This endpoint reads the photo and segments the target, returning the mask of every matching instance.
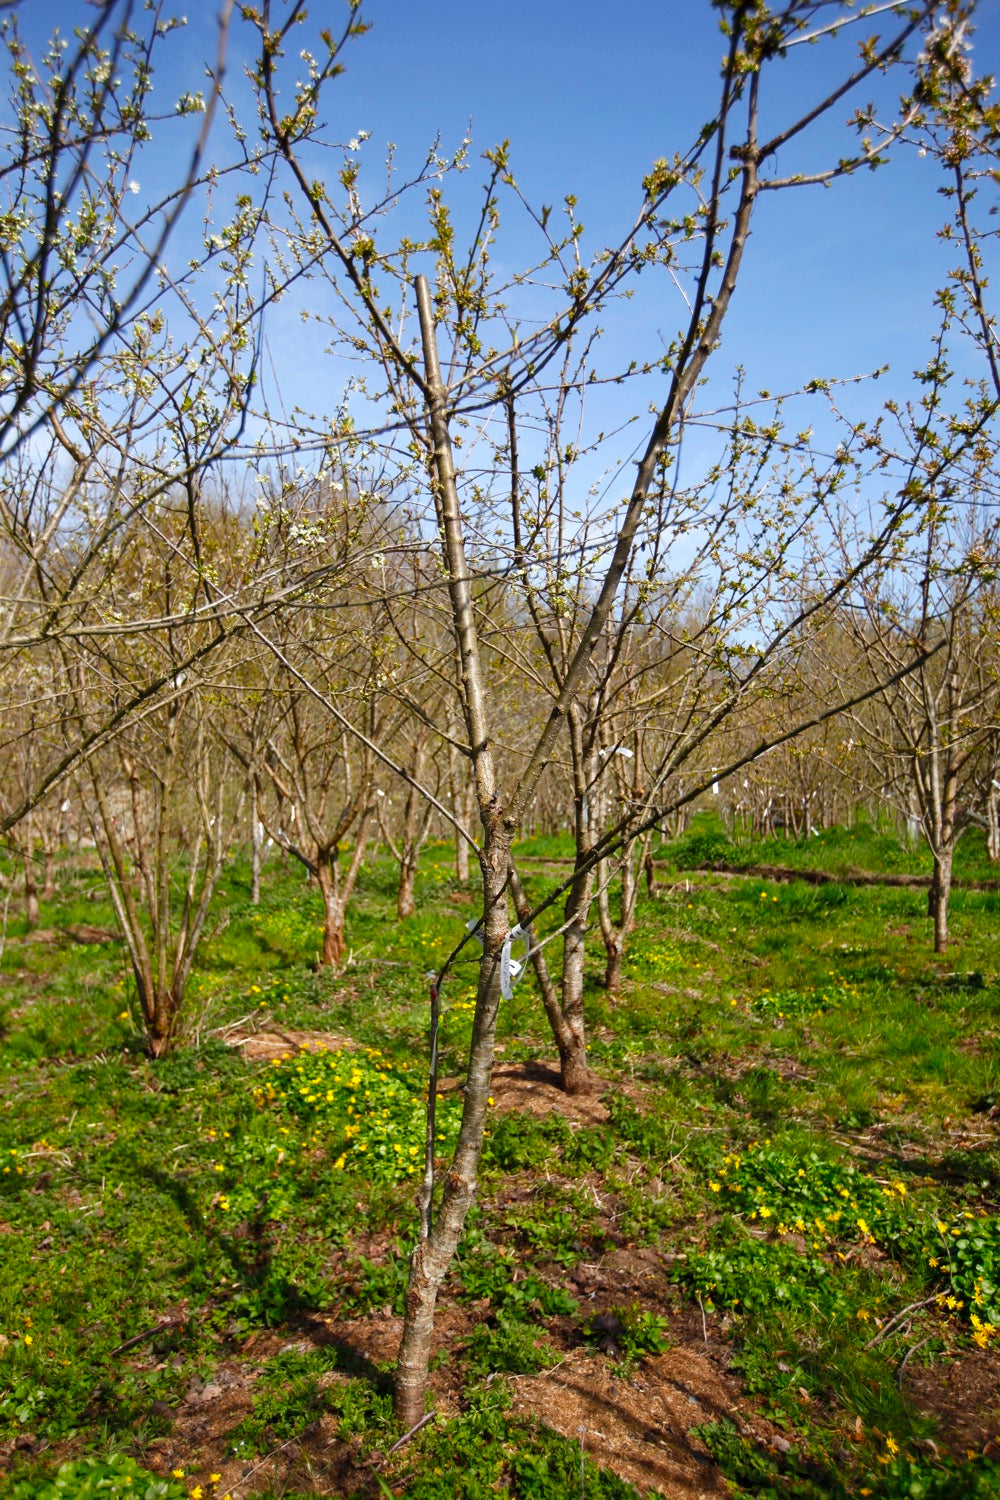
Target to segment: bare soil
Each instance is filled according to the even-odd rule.
[[[575,1293],[593,1314],[625,1300],[668,1312],[673,1348],[630,1367],[619,1366],[612,1355],[582,1347],[573,1320],[557,1320],[550,1332],[559,1358],[539,1376],[511,1377],[514,1414],[545,1425],[581,1447],[590,1459],[632,1483],[642,1493],[663,1493],[675,1500],[723,1500],[730,1491],[693,1428],[724,1416],[766,1448],[778,1434],[743,1403],[740,1384],[727,1374],[729,1347],[676,1302],[664,1257],[653,1247],[614,1249],[594,1263],[578,1265],[567,1278]],[[402,1321],[386,1309],[379,1315],[351,1319],[329,1314],[309,1316],[295,1332],[258,1332],[206,1382],[193,1383],[176,1415],[170,1436],[149,1444],[145,1461],[162,1473],[180,1467],[189,1475],[220,1474],[219,1491],[240,1500],[268,1488],[294,1488],[319,1495],[378,1494],[378,1472],[390,1480],[396,1471],[380,1453],[363,1455],[356,1444],[338,1439],[336,1418],[324,1417],[300,1436],[267,1456],[250,1461],[227,1456],[235,1428],[252,1407],[254,1387],[265,1361],[288,1349],[337,1345],[349,1367],[378,1379],[396,1356]],[[558,1109],[572,1124],[591,1125],[607,1120],[607,1108],[597,1097],[569,1098],[559,1090],[557,1072],[541,1064],[501,1064],[494,1073],[493,1094],[496,1110],[515,1109],[541,1118]],[[269,1031],[230,1038],[252,1057],[271,1057],[294,1050],[347,1044],[331,1033]],[[441,1300],[437,1321],[437,1344],[442,1353],[459,1352],[481,1317],[482,1310]],[[458,1413],[462,1399],[460,1362],[445,1358],[432,1375],[433,1407],[444,1418]],[[373,1236],[360,1247],[367,1256],[385,1251],[384,1236]]]

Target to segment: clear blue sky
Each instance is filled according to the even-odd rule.
[[[477,149],[509,137],[515,174],[531,201],[550,204],[573,191],[594,242],[613,237],[638,206],[640,181],[654,159],[683,148],[713,111],[723,42],[707,0],[511,0],[502,7],[462,0],[378,0],[370,8],[373,31],[352,49],[338,104],[348,131],[371,128],[373,155],[386,137],[414,151],[438,129],[445,144],[458,140],[470,120]],[[832,187],[772,196],[762,203],[726,342],[730,358],[760,367],[760,382],[777,385],[784,375],[849,374],[893,355],[908,367],[923,356],[931,298],[945,258],[933,235],[944,211],[932,165],[905,151],[889,168]],[[831,53],[802,47],[772,76],[780,91],[764,106],[773,121],[791,118],[799,101],[812,97],[834,75]],[[983,69],[1000,68],[1000,0],[986,0],[979,6],[977,60]],[[842,105],[816,145],[796,163],[808,168],[840,150],[837,129],[847,111]],[[663,330],[671,329],[677,313],[664,286]]]
[[[511,141],[512,167],[527,197],[540,206],[576,193],[590,247],[618,238],[641,200],[640,182],[655,158],[683,149],[714,108],[723,42],[708,0],[511,0],[502,7],[475,0],[371,0],[364,10],[373,30],[349,49],[346,74],[329,89],[326,111],[332,137],[346,141],[363,129],[371,133],[364,160],[377,167],[387,140],[396,142],[404,171],[437,133],[447,149],[471,126],[475,154],[505,137]],[[737,362],[747,366],[752,387],[788,388],[815,376],[847,376],[891,360],[894,386],[904,392],[911,369],[926,358],[934,318],[931,302],[947,259],[934,234],[945,213],[932,164],[905,150],[888,168],[832,186],[764,196],[715,369],[720,393]],[[670,339],[684,311],[674,287],[662,276],[639,300],[615,313],[614,347],[645,356]],[[836,59],[826,47],[796,49],[789,64],[776,69],[765,105],[765,126],[786,122],[838,74]],[[281,316],[268,334],[276,371],[291,399],[325,378],[318,350],[307,352],[294,318]],[[200,59],[214,53],[215,5],[190,0],[187,35],[158,84],[165,93],[199,85]],[[790,166],[811,169],[848,150],[851,137],[843,133],[844,105]],[[981,0],[978,12],[977,69],[1000,68],[1000,0]],[[21,11],[33,28],[77,24],[89,9],[69,0],[30,1]],[[312,16],[339,26],[342,10],[332,0],[316,0]],[[516,234],[505,251],[514,265],[521,245]],[[237,46],[229,62],[234,81],[241,63]]]
[[[503,7],[460,0],[378,0],[366,9],[373,28],[347,55],[347,72],[330,95],[331,121],[345,139],[363,128],[372,131],[367,156],[376,163],[388,139],[412,162],[436,131],[445,146],[457,143],[470,123],[476,152],[508,137],[516,179],[534,204],[557,203],[566,192],[577,194],[590,245],[613,239],[631,220],[641,196],[639,184],[654,159],[684,148],[714,109],[723,39],[707,0],[509,0]],[[769,195],[761,203],[741,285],[733,304],[716,370],[725,377],[736,363],[746,364],[753,386],[787,387],[816,376],[848,376],[891,360],[900,391],[908,387],[911,368],[925,361],[934,320],[931,302],[948,257],[934,235],[946,211],[932,164],[906,149],[885,169],[824,188]],[[837,75],[834,52],[821,46],[799,49],[773,74],[764,123],[785,123]],[[655,347],[651,324],[668,340],[683,310],[665,277],[640,303],[616,311],[620,350]],[[809,170],[849,151],[854,137],[844,131],[845,104],[791,164]],[[1000,71],[1000,0],[983,0],[978,9],[977,67]],[[877,82],[850,105],[875,97]]]

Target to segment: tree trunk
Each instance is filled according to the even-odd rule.
[[[987,853],[991,862],[1000,861],[1000,793],[992,784],[986,802],[987,826]]]
[[[397,917],[402,920],[412,916],[415,910],[415,879],[417,864],[414,850],[404,849],[400,865],[400,876],[397,897]]]
[[[54,900],[56,893],[55,870],[55,852],[53,848],[46,846],[43,850],[44,871],[43,898],[49,901]]]
[[[475,797],[475,790],[471,782],[465,782],[453,797],[455,813],[462,827],[468,829],[472,821]],[[455,841],[455,868],[456,880],[461,883],[467,883],[470,878],[469,845],[466,839],[456,832]]]
[[[948,943],[948,909],[952,880],[953,850],[949,849],[941,854],[935,853],[932,883],[929,891],[928,914],[934,921],[934,952],[942,954],[946,952]]]
[[[602,862],[598,869],[598,906],[601,930],[606,952],[606,964],[604,982],[607,992],[613,996],[620,990],[623,962],[629,936],[635,926],[635,914],[639,891],[639,869],[646,868],[648,882],[650,878],[651,863],[649,850],[651,839],[648,833],[640,838],[636,844],[623,851],[620,869],[620,916],[616,924],[612,917],[606,864]]]
[[[40,916],[37,881],[34,868],[33,853],[30,846],[23,858],[25,902],[26,917],[29,928],[35,929],[39,926]]]
[[[619,938],[615,937],[605,946],[607,954],[604,981],[604,986],[608,993],[614,995],[620,990],[623,958],[622,944]]]
[[[538,945],[533,928],[529,922],[530,905],[515,865],[512,861],[510,868],[510,880],[517,914],[523,929],[529,934],[531,962],[538,981],[544,1007],[560,1057],[561,1084],[568,1093],[584,1094],[590,1090],[591,1081],[586,1058],[586,1039],[582,1013],[575,1020],[566,1015],[547,966],[542,948]]]
[[[260,904],[261,875],[263,858],[263,828],[255,812],[251,818],[252,841],[251,880],[251,905],[256,906]]]
[[[322,950],[319,962],[320,967],[339,967],[343,960],[345,949],[344,929],[345,907],[339,888],[339,869],[336,851],[323,850],[316,856],[316,878],[324,901],[324,925]]]
[[[587,1062],[584,1008],[584,975],[587,922],[592,897],[593,875],[588,872],[575,879],[566,903],[565,916],[568,923],[564,938],[561,990],[561,1011],[565,1026],[556,1037],[560,1058],[561,1085],[568,1095],[579,1095],[592,1091],[592,1081]]]
[[[434,1316],[438,1292],[459,1244],[467,1213],[474,1199],[494,1056],[496,1025],[500,998],[499,957],[507,930],[505,890],[510,838],[494,839],[484,861],[484,907],[483,954],[480,964],[476,1007],[459,1137],[452,1164],[445,1178],[440,1206],[429,1233],[419,1240],[411,1256],[403,1335],[396,1370],[396,1415],[402,1429],[408,1430],[423,1418],[433,1340]]]
[[[169,992],[159,990],[152,998],[151,1004],[143,1007],[146,1019],[147,1039],[150,1055],[155,1059],[163,1057],[170,1050],[173,1026],[178,1011]]]
[[[455,845],[455,873],[457,882],[465,884],[470,879],[469,856],[469,847],[465,839],[456,834]]]

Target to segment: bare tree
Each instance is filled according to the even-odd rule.
[[[490,246],[498,223],[497,195],[503,186],[516,193],[505,152],[493,152],[479,231],[469,253],[459,253],[444,196],[434,190],[429,248],[436,254],[436,287],[417,279],[422,360],[420,366],[384,310],[404,292],[415,247],[393,256],[381,252],[374,233],[360,226],[353,202],[339,212],[301,160],[304,130],[286,127],[287,113],[278,102],[277,47],[267,55],[261,75],[262,109],[301,189],[303,243],[324,242],[352,328],[352,348],[367,350],[383,369],[387,406],[408,423],[408,462],[415,450],[427,464],[452,626],[460,661],[464,724],[481,822],[482,915],[478,930],[483,947],[459,1141],[434,1212],[432,1162],[424,1196],[422,1234],[413,1254],[397,1380],[397,1411],[405,1427],[423,1415],[436,1299],[475,1192],[502,985],[512,941],[507,905],[513,839],[567,725],[578,718],[594,656],[609,627],[670,451],[721,330],[739,279],[754,210],[767,193],[847,175],[853,165],[872,163],[900,125],[881,135],[866,114],[861,125],[872,133],[852,160],[783,177],[778,157],[853,89],[900,58],[930,6],[911,13],[891,6],[882,39],[869,41],[856,68],[797,118],[762,140],[759,108],[772,66],[793,43],[806,38],[816,7],[791,4],[773,12],[741,4],[726,10],[727,55],[714,119],[689,151],[657,165],[648,177],[637,221],[624,240],[593,267],[582,265],[574,222],[560,240],[548,237],[547,215],[539,216],[547,274],[560,276],[561,304],[534,332],[498,311],[501,291],[491,280]],[[544,375],[582,325],[641,266],[664,264],[677,276],[688,252],[692,258],[688,311],[668,353],[665,395],[595,566],[592,593],[576,619],[544,725],[507,785],[497,758],[498,733],[485,674],[473,580],[475,482],[468,453],[456,469],[456,442],[483,413],[537,402]],[[673,209],[680,195],[695,192],[691,215]],[[593,858],[609,852],[607,842],[595,846]],[[834,31],[847,19],[837,10]],[[877,539],[865,556],[878,555]]]
[[[975,800],[977,760],[987,754],[1000,714],[1000,672],[995,650],[995,608],[992,583],[1000,557],[996,522],[984,523],[978,507],[961,505],[961,515],[949,519],[945,506],[937,504],[919,546],[891,570],[866,583],[861,602],[848,614],[873,678],[886,678],[917,654],[926,654],[921,665],[882,690],[854,719],[857,734],[884,766],[884,786],[906,813],[913,809],[933,857],[934,872],[927,913],[934,919],[934,951],[945,952],[948,942],[948,908],[956,844],[970,822]]]

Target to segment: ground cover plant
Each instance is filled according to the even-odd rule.
[[[434,1375],[435,1418],[400,1446],[390,1387],[422,1166],[427,971],[452,948],[467,913],[447,848],[430,849],[419,871],[416,915],[397,923],[389,862],[366,866],[346,934],[353,957],[339,974],[313,968],[321,898],[274,858],[256,908],[239,863],[222,884],[218,920],[193,976],[198,999],[184,1046],[154,1063],[142,1051],[121,951],[85,854],[74,855],[35,935],[11,913],[4,956],[0,1099],[0,1495],[196,1497],[332,1494],[623,1496],[642,1492],[824,1496],[988,1496],[1000,1489],[1000,1191],[997,892],[955,889],[951,953],[929,952],[925,892],[898,887],[821,886],[691,870],[691,839],[657,849],[655,890],[644,897],[619,996],[605,994],[596,951],[586,997],[600,1094],[572,1101],[556,1089],[551,1046],[529,978],[503,1010],[482,1190],[445,1289]],[[444,997],[439,1149],[445,1159],[459,1108],[472,972],[459,967]],[[562,849],[550,839],[525,866],[532,894],[552,884]],[[842,860],[861,869],[889,835],[836,833]],[[782,844],[788,865],[814,857],[816,841]],[[920,857],[896,842],[891,867],[918,873]],[[68,935],[86,921],[89,945]]]

